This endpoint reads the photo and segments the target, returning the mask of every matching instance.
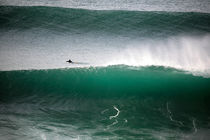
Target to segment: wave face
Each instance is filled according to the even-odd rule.
[[[1,127],[0,126],[1,134],[4,138],[49,139],[88,139],[104,139],[108,138],[115,139],[137,139],[141,138],[148,139],[159,139],[160,137],[166,139],[198,139],[202,138],[207,139],[209,136],[209,117],[210,113],[209,108],[210,79],[193,76],[182,71],[178,71],[174,69],[167,69],[163,67],[143,67],[112,66],[104,68],[77,68],[71,69],[49,70],[18,71],[0,72],[0,77],[1,93],[0,97]]]
[[[119,2],[115,0],[103,2],[99,0],[94,4],[94,0],[88,1],[61,0],[44,1],[23,0],[19,1],[13,0],[4,0],[0,5],[15,5],[13,6],[0,6],[0,138],[5,139],[69,139],[168,139],[197,139],[209,140],[210,134],[209,124],[210,118],[209,104],[210,94],[210,25],[209,2],[204,0],[199,2],[190,0],[178,1],[123,1]],[[69,64],[65,62],[70,59],[75,63]]]

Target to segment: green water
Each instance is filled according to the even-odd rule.
[[[210,79],[192,75],[189,73],[173,69],[161,67],[143,67],[111,66],[110,67],[65,69],[51,70],[10,71],[0,73],[1,96],[0,100],[1,112],[1,135],[8,138],[13,138],[38,139],[45,138],[49,139],[53,138],[64,139],[74,138],[87,139],[141,139],[160,139],[164,138],[169,139],[199,139],[203,136],[206,140],[209,135],[209,117]],[[117,116],[117,108],[120,112]]]
[[[0,136],[0,140],[14,139],[23,140],[33,139],[38,140],[49,140],[54,139],[58,140],[81,139],[87,140],[91,139],[132,140],[138,139],[153,140],[208,140],[210,136],[210,80],[209,75],[210,61],[209,49],[210,13],[188,12],[174,12],[165,10],[161,11],[103,10],[92,10],[39,6],[0,6]],[[69,59],[77,63],[69,64],[65,61]],[[209,11],[207,7],[205,11]],[[192,10],[187,11],[200,11]]]
[[[36,28],[46,29],[50,31],[58,31],[66,33],[77,34],[88,34],[86,33],[102,34],[100,33],[137,37],[166,37],[172,35],[177,35],[187,33],[198,35],[199,34],[205,34],[210,32],[210,15],[206,13],[196,13],[190,12],[186,13],[182,12],[175,12],[135,11],[121,11],[103,10],[99,11],[79,9],[60,8],[38,7],[14,7],[0,6],[0,21],[1,29],[6,30],[16,29],[21,30],[27,30],[31,29]]]

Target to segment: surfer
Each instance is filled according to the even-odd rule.
[[[67,61],[65,62],[72,63],[73,63],[70,59]]]

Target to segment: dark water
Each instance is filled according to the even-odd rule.
[[[210,66],[210,35],[210,13],[158,11],[93,10],[47,7],[0,6],[0,13],[0,139],[41,139],[45,140],[58,139],[141,139],[152,140],[199,139],[206,140],[210,138]],[[64,62],[70,58],[78,64],[77,68]]]
[[[102,33],[113,34],[136,37],[163,37],[185,33],[195,33],[196,35],[210,32],[210,15],[206,13],[198,13],[190,12],[186,13],[182,12],[173,12],[133,11],[117,11],[111,10],[99,11],[79,9],[58,8],[40,7],[9,7],[3,6],[0,13],[1,23],[0,21],[1,29],[6,30],[10,29],[26,30],[36,28],[41,28],[56,31],[69,32],[72,34]]]
[[[0,94],[1,116],[1,136],[6,138],[45,139],[51,139],[55,138],[62,139],[74,138],[89,139],[104,139],[108,138],[113,139],[187,139],[208,139],[209,135],[209,119],[210,79],[194,76],[185,72],[162,67],[147,67],[143,68],[122,66],[114,66],[102,68],[81,68],[53,70],[40,70],[22,71],[0,72],[1,96]]]

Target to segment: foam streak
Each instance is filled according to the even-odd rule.
[[[112,107],[117,111],[117,114],[113,116],[110,116],[109,118],[110,120],[117,117],[118,116],[120,112],[118,108],[115,106]]]

